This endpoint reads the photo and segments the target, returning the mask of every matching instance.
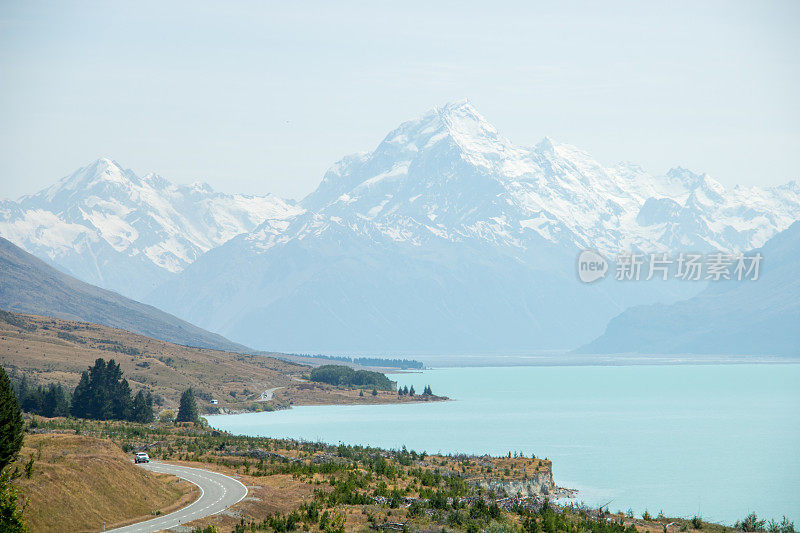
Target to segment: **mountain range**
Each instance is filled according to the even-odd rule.
[[[669,305],[659,304],[631,307],[610,321],[603,335],[578,351],[585,353],[642,353],[687,354],[691,353],[714,354],[755,354],[800,355],[800,222],[795,222],[792,226],[768,241],[764,247],[756,251],[764,257],[764,264],[756,281],[742,281],[733,280],[709,283],[708,287],[695,297]]]
[[[213,191],[207,184],[175,185],[153,172],[141,177],[108,158],[101,158],[65,177],[52,186],[16,201],[0,201],[0,234],[53,265],[87,282],[136,298],[151,291],[172,274],[179,272],[205,252],[223,243],[234,236],[253,229],[268,218],[285,218],[298,210],[275,196],[227,195]]]
[[[627,284],[607,280],[590,285],[579,283],[574,268],[579,249],[594,249],[610,258],[623,251],[741,251],[758,248],[800,218],[800,183],[794,181],[778,187],[737,187],[727,190],[712,177],[677,167],[659,176],[629,162],[607,167],[577,148],[546,138],[534,146],[519,146],[506,139],[465,100],[434,109],[390,132],[373,151],[350,155],[331,166],[316,189],[298,204],[269,195],[254,197],[218,194],[205,185],[177,186],[152,173],[142,178],[103,158],[35,195],[0,204],[0,234],[81,279],[139,298],[184,319],[254,347],[287,351],[429,352],[522,351],[581,346],[602,334],[610,319],[634,305],[676,302],[699,294],[704,284],[658,282]]]

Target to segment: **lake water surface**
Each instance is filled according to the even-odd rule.
[[[632,508],[638,514],[647,509],[654,515],[661,509],[669,516],[701,515],[706,519],[731,523],[752,511],[771,519],[785,514],[800,526],[800,364],[738,364],[734,365],[612,366],[555,366],[483,368],[447,368],[390,376],[402,385],[414,385],[417,392],[429,383],[435,393],[450,396],[454,401],[401,405],[296,407],[286,411],[208,417],[211,426],[239,434],[361,444],[442,453],[459,452],[501,454],[516,450],[553,460],[556,484],[580,490],[578,499],[593,505],[608,504],[612,510]]]

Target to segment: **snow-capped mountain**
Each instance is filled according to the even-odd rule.
[[[111,160],[103,157],[38,193],[13,201],[0,201],[0,234],[30,252],[85,281],[135,297],[148,292],[172,274],[179,272],[204,252],[221,244],[238,234],[251,230],[266,220],[279,221],[303,211],[272,195],[260,196],[230,195],[214,192],[208,184],[198,183],[187,186],[176,185],[153,173],[140,177]]]
[[[34,195],[0,203],[0,234],[81,279],[139,298],[201,326],[253,347],[294,351],[424,352],[527,351],[539,348],[573,348],[601,334],[608,320],[632,305],[674,301],[696,295],[704,286],[691,283],[614,283],[612,279],[585,286],[576,279],[575,266],[578,249],[595,248],[610,259],[625,250],[672,251],[747,250],[757,248],[800,217],[800,183],[768,188],[726,188],[709,176],[677,167],[662,175],[651,174],[633,163],[605,166],[581,150],[546,138],[534,146],[519,146],[506,139],[466,101],[438,107],[390,132],[373,151],[347,156],[329,168],[318,188],[296,206],[272,196],[253,197],[215,193],[208,185],[177,186],[152,173],[141,177],[104,158]]]
[[[676,168],[662,176],[652,175],[632,163],[606,167],[581,150],[546,139],[532,147],[515,146],[464,101],[435,109],[389,133],[374,151],[345,157],[329,169],[318,188],[300,203],[305,210],[290,217],[284,227],[267,222],[211,251],[153,293],[149,300],[182,317],[252,346],[295,351],[494,351],[576,346],[600,334],[607,321],[629,305],[686,298],[703,288],[689,284],[579,284],[573,271],[578,248],[595,248],[611,257],[624,250],[742,250],[756,247],[800,217],[800,186],[795,182],[778,188],[726,190],[711,177]]]
[[[516,146],[506,139],[465,101],[441,107],[392,131],[373,152],[347,157],[329,169],[320,186],[301,203],[309,210],[342,219],[368,220],[393,238],[418,241],[432,234],[452,240],[481,239],[524,248],[529,239],[540,237],[554,243],[596,248],[610,255],[631,248],[655,251],[679,248],[741,250],[759,246],[800,217],[800,182],[773,188],[736,188],[729,192],[711,177],[676,167],[663,176],[655,176],[630,163],[606,168],[583,151],[547,138],[532,148]]]

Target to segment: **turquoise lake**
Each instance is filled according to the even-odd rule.
[[[786,515],[800,526],[800,364],[734,364],[730,365],[556,366],[474,368],[446,368],[390,376],[401,385],[413,385],[419,392],[429,383],[435,393],[449,396],[453,401],[398,405],[297,407],[284,411],[208,417],[211,426],[239,434],[370,445],[448,453],[456,452],[502,454],[515,450],[553,460],[556,484],[580,490],[577,499],[593,505],[607,504],[613,510],[632,508],[639,516],[646,508],[653,516],[662,509],[667,516],[702,516],[709,520],[731,523],[752,511],[767,519]]]

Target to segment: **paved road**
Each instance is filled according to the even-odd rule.
[[[287,387],[276,387],[274,388],[268,389],[262,393],[258,400],[256,401],[268,401],[272,400],[274,392],[281,389],[285,388]]]
[[[164,530],[188,522],[219,513],[243,499],[247,494],[247,488],[240,482],[228,476],[221,474],[201,469],[152,461],[152,462],[138,465],[154,472],[171,474],[186,480],[198,486],[201,491],[201,496],[191,504],[172,513],[120,528],[109,530],[115,533],[149,533]]]

